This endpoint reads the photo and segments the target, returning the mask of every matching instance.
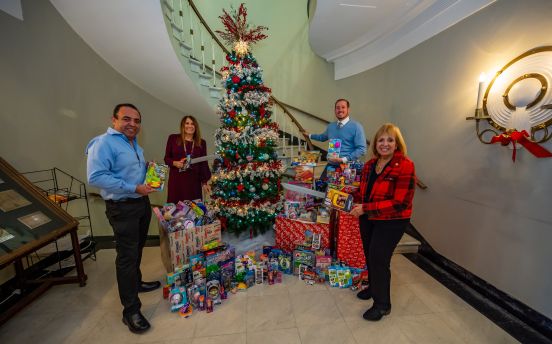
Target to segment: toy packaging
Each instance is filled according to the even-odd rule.
[[[295,180],[299,182],[302,182],[307,184],[312,185],[314,176],[314,169],[312,166],[304,165],[297,165],[299,166],[295,166]]]
[[[164,187],[165,182],[168,176],[169,167],[164,164],[159,164],[152,161],[147,164],[146,176],[144,182],[147,185],[158,191],[162,191]]]
[[[329,159],[332,158],[338,158],[340,157],[341,143],[341,139],[330,139],[329,142],[327,158]]]
[[[341,211],[350,212],[353,206],[353,196],[344,192],[334,189],[329,187],[327,191],[326,196],[324,202],[325,205]]]
[[[302,150],[298,152],[298,157],[293,159],[292,163],[291,161],[291,166],[302,165],[312,166],[316,166],[318,164],[320,157],[320,151],[312,151]]]
[[[170,303],[170,309],[172,312],[176,312],[180,310],[187,302],[187,296],[186,289],[183,287],[176,287],[171,290],[169,297]]]

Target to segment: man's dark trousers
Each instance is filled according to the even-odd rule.
[[[113,229],[116,243],[116,272],[120,299],[123,306],[123,315],[130,315],[139,312],[141,307],[141,303],[138,295],[138,290],[142,277],[140,269],[143,248],[146,240],[151,217],[151,208],[149,198],[146,196],[134,199],[128,199],[124,201],[106,201],[106,214]]]

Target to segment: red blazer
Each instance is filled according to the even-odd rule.
[[[404,219],[411,217],[412,209],[412,202],[415,190],[416,182],[414,163],[400,152],[396,151],[392,159],[379,176],[374,183],[368,199],[365,198],[366,191],[369,174],[378,159],[372,159],[365,163],[363,168],[360,189],[357,199],[362,201],[363,210],[370,220],[381,220]]]

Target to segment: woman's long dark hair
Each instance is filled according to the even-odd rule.
[[[186,120],[188,119],[192,120],[193,124],[194,124],[195,130],[193,137],[193,141],[196,146],[201,147],[201,142],[202,140],[199,126],[197,121],[194,116],[188,115],[187,115],[182,118],[180,125],[181,140],[182,144],[185,144],[185,133],[184,129]]]

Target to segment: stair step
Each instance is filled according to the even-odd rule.
[[[212,83],[212,75],[204,73],[199,73],[199,83],[203,86],[205,86],[210,87]]]
[[[178,41],[182,40],[181,39],[182,33],[182,29],[178,27],[179,26],[171,21],[172,33],[174,38]]]
[[[191,47],[185,42],[181,40],[180,42],[179,40],[180,51],[181,55],[182,55],[189,58],[190,57]]]
[[[191,71],[197,73],[201,73],[202,71],[202,64],[200,61],[193,59],[195,58],[191,58],[189,59],[190,63]]]
[[[209,93],[211,97],[220,99],[222,96],[222,94],[223,88],[219,87],[211,86],[209,88]]]
[[[394,252],[395,253],[397,254],[402,253],[417,253],[418,249],[421,244],[420,242],[411,236],[405,233],[399,242]]]

